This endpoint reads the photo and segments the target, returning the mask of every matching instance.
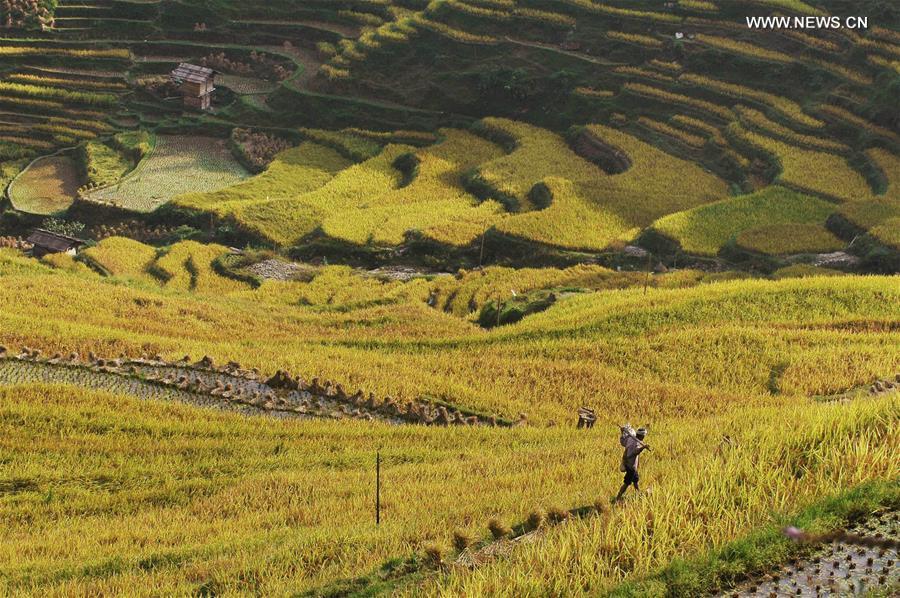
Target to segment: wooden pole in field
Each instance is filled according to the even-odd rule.
[[[652,264],[652,253],[648,252],[647,272],[646,274],[643,291],[643,294],[646,295],[649,282],[651,274]]]
[[[484,229],[481,239],[481,244],[479,262],[479,267],[482,267],[483,264],[484,252],[485,239],[488,228]]]
[[[376,451],[376,525],[380,525],[380,451]]]

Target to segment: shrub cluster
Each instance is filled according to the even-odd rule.
[[[53,11],[56,5],[56,0],[4,0],[0,5],[0,17],[3,27],[10,29],[39,28],[43,26],[53,26]]]
[[[249,63],[237,59],[228,57],[225,52],[212,53],[200,59],[200,65],[207,67],[240,75],[255,76],[271,80],[283,81],[291,75],[291,71],[267,54],[252,50],[249,55]]]
[[[161,76],[150,77],[142,78],[136,81],[138,88],[145,92],[157,97],[162,98],[175,96],[179,94],[178,86],[170,78]]]
[[[142,242],[153,242],[173,238],[174,227],[159,224],[152,225],[136,220],[127,220],[112,224],[100,224],[93,226],[87,230],[87,236],[98,241],[112,237],[125,237]]]
[[[290,148],[292,144],[287,140],[269,134],[236,127],[232,132],[231,137],[233,148],[239,159],[253,172],[258,173],[263,171],[278,153]]]

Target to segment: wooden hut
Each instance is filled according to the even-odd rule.
[[[39,258],[48,254],[59,253],[65,253],[74,256],[79,248],[86,243],[82,240],[42,229],[35,229],[28,238],[26,242],[32,246],[32,256]]]
[[[183,96],[185,105],[202,110],[208,110],[211,105],[211,98],[214,91],[214,83],[215,71],[209,68],[186,63],[182,63],[171,72],[171,78],[178,86]]]

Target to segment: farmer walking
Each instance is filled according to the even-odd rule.
[[[618,494],[615,499],[616,502],[622,499],[628,487],[632,484],[636,491],[640,492],[639,485],[639,480],[638,467],[639,455],[645,450],[651,450],[642,442],[647,433],[646,428],[640,428],[635,432],[631,426],[627,425],[620,427],[621,434],[620,437],[620,444],[624,447],[624,451],[620,467],[620,471],[625,472],[624,482]]]

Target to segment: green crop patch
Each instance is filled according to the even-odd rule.
[[[836,251],[844,248],[846,243],[838,238],[821,224],[791,223],[780,223],[751,228],[740,232],[735,239],[737,246],[746,249],[770,255],[779,255],[803,253],[823,253]]]
[[[890,219],[900,217],[900,201],[893,199],[882,198],[861,202],[854,202],[843,205],[837,212],[851,223],[864,230],[868,230],[885,222]]]
[[[220,189],[249,176],[245,169],[233,157],[224,140],[208,137],[159,135],[154,148],[129,175],[116,184],[90,193],[85,196],[88,201],[111,205],[139,212],[149,212],[167,203],[175,197],[187,192]]]
[[[772,187],[756,193],[727,199],[664,217],[653,223],[652,228],[679,242],[684,251],[704,255],[714,255],[734,237],[743,231],[768,226],[783,224],[822,224],[836,208],[834,204],[780,187]]]
[[[881,243],[894,249],[900,251],[900,217],[893,217],[885,220],[881,223],[873,227],[870,232],[872,236]]]

